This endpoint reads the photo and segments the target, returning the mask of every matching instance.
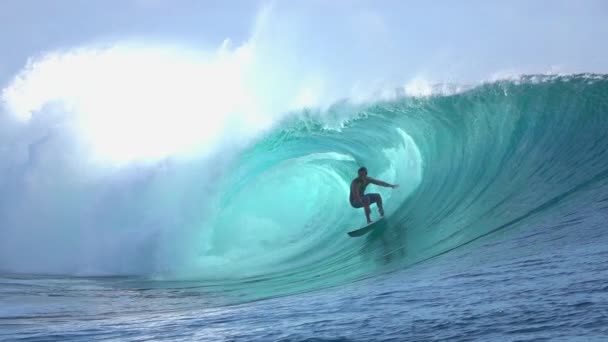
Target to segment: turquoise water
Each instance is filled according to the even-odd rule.
[[[530,76],[444,91],[427,97],[404,97],[356,105],[344,100],[325,110],[310,109],[288,116],[243,149],[206,159],[166,160],[118,169],[97,170],[92,177],[60,178],[50,186],[42,180],[40,169],[59,177],[68,168],[50,167],[44,153],[31,146],[27,162],[3,164],[5,179],[0,184],[6,196],[0,199],[2,226],[0,230],[0,320],[3,338],[82,340],[202,339],[221,340],[456,340],[603,339],[608,333],[607,241],[608,191],[608,78],[603,75],[572,75],[568,76]],[[398,189],[374,188],[385,198],[386,224],[362,238],[348,238],[346,232],[364,224],[364,213],[348,206],[348,186],[360,164],[368,167],[371,176],[402,186]]]

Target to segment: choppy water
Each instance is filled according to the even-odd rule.
[[[51,185],[44,181],[52,158],[56,135],[51,134],[29,149],[28,158],[3,164],[2,190],[13,195],[0,199],[3,220],[0,235],[0,269],[4,271],[0,288],[2,336],[8,339],[114,340],[174,339],[253,340],[543,340],[604,340],[608,334],[607,230],[608,200],[608,79],[602,75],[528,76],[428,97],[407,97],[363,105],[337,104],[324,113],[309,110],[287,119],[250,147],[222,163],[221,172],[213,173],[213,186],[200,185],[201,175],[208,176],[209,161],[164,161],[121,170],[99,171],[90,177],[68,177]],[[348,185],[359,165],[366,165],[373,176],[402,186],[399,190],[378,189],[386,200],[387,224],[362,238],[349,238],[345,232],[363,223],[363,213],[348,207]],[[54,174],[75,175],[72,168],[52,167]]]

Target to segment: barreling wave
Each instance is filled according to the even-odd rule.
[[[219,165],[198,162],[158,163],[120,171],[104,170],[106,177],[96,177],[94,185],[60,183],[40,194],[33,211],[48,209],[47,202],[63,204],[51,206],[53,213],[44,223],[14,214],[2,225],[0,270],[79,274],[137,274],[156,279],[188,279],[228,289],[257,298],[311,290],[369,277],[428,259],[492,233],[517,226],[534,230],[533,220],[551,214],[557,204],[573,196],[584,196],[586,190],[608,180],[608,77],[603,75],[573,75],[569,76],[529,76],[480,85],[456,93],[394,99],[361,105],[337,104],[322,114],[310,109],[286,119],[249,148]],[[378,188],[384,198],[387,214],[386,225],[362,238],[349,238],[346,233],[364,222],[363,213],[348,206],[348,187],[359,165],[366,165],[373,176],[402,186],[397,190]],[[67,242],[71,247],[43,263],[30,256],[25,264],[22,249],[37,246],[41,259]],[[32,226],[44,226],[48,244],[28,234]],[[124,192],[114,172],[129,175],[128,194]],[[0,205],[5,214],[13,207],[11,199],[0,198]],[[1,184],[16,194],[26,183]],[[13,177],[25,182],[24,171],[12,167]],[[83,248],[102,245],[105,250]],[[198,183],[204,174],[207,185]]]

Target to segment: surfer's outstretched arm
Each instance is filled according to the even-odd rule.
[[[368,177],[369,182],[373,184],[385,187],[396,188],[399,186],[397,185],[393,185],[380,180],[377,180],[370,177]]]

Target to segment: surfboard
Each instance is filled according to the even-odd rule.
[[[384,217],[380,217],[380,218],[373,222],[368,224],[367,225],[355,230],[348,232],[349,237],[358,237],[363,235],[369,232],[379,225],[376,225],[384,220]]]

